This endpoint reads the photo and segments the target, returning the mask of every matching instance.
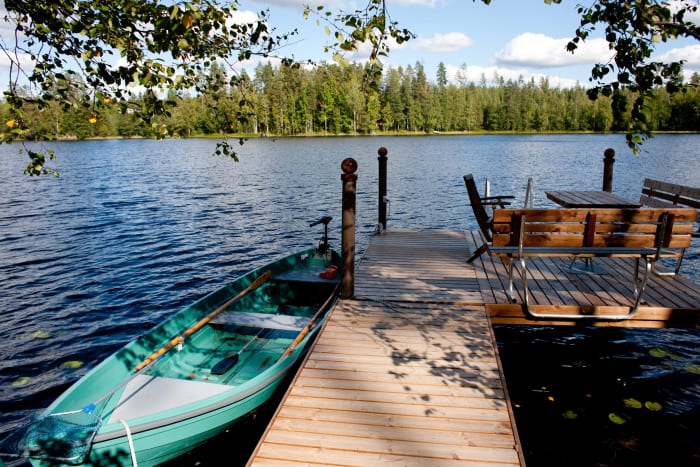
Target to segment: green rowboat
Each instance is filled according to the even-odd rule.
[[[327,234],[318,248],[295,253],[249,273],[195,302],[110,356],[69,388],[18,438],[16,455],[29,458],[34,465],[130,465],[147,466],[160,464],[185,453],[228,428],[238,419],[268,400],[293,366],[307,350],[337,297],[340,259],[337,253],[327,247]],[[327,228],[327,217],[311,225],[323,222]]]

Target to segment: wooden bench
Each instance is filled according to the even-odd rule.
[[[691,208],[700,209],[700,188],[696,188],[647,178],[644,181],[641,195],[639,201],[643,206],[658,208],[690,207]],[[665,251],[666,256],[675,256],[677,259],[673,272],[654,272],[660,275],[673,275],[678,274],[685,252],[685,248],[673,251]],[[699,210],[696,218],[697,228],[691,235],[696,238],[700,237],[700,212]]]
[[[537,319],[578,319],[619,320],[631,318],[636,312],[642,300],[652,266],[659,258],[664,248],[684,248],[690,245],[696,213],[696,209],[678,208],[674,209],[654,208],[624,209],[495,209],[493,217],[493,240],[489,250],[490,254],[501,257],[508,270],[510,299],[515,302],[513,287],[513,275],[514,263],[518,261],[522,280],[523,298],[522,308],[526,316]],[[526,257],[548,257],[552,256],[578,258],[607,257],[635,257],[635,267],[633,273],[634,303],[628,314],[599,316],[583,315],[539,314],[533,312],[530,307],[530,293],[528,287]],[[643,277],[639,279],[639,260],[644,260]]]

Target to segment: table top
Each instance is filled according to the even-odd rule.
[[[640,202],[630,200],[606,191],[589,191],[564,190],[560,191],[547,191],[546,196],[551,200],[564,207],[571,208],[637,208],[641,206]]]

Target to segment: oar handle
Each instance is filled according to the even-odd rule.
[[[307,325],[302,329],[295,339],[280,356],[278,359],[279,360],[285,357],[290,354],[303,339],[308,333],[311,329],[320,316],[326,312],[335,298],[336,291],[338,290],[339,284],[337,284],[332,294],[326,301],[319,309],[311,319]]]
[[[142,368],[158,358],[179,344],[184,342],[184,339],[192,334],[209,322],[212,319],[236,301],[251,291],[259,287],[269,279],[271,275],[271,270],[266,271],[257,278],[245,289],[210,313],[185,331],[181,335],[174,338],[165,345],[145,359],[132,370],[138,372]]]

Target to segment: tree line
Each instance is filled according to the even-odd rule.
[[[222,65],[213,64],[198,76],[203,92],[170,91],[165,102],[167,114],[145,121],[138,110],[147,102],[138,94],[127,103],[102,102],[98,109],[90,103],[88,86],[73,86],[74,97],[69,105],[56,100],[41,107],[24,107],[28,125],[23,137],[30,140],[48,140],[64,138],[194,136],[217,135],[288,135],[410,133],[472,132],[593,132],[629,131],[634,97],[632,91],[621,89],[612,96],[599,96],[593,101],[584,86],[561,88],[551,86],[547,79],[507,79],[501,76],[484,76],[477,82],[467,79],[467,65],[462,66],[452,82],[448,82],[445,66],[441,62],[432,80],[419,62],[412,66],[389,68],[369,82],[367,69],[359,64],[324,64],[309,68],[297,66],[275,66],[268,62],[257,65],[251,75],[245,72],[230,78]],[[700,77],[695,73],[690,80],[691,85],[683,92],[671,93],[660,85],[645,102],[650,131],[700,131]],[[2,117],[8,132],[11,128],[11,114],[3,108]]]

